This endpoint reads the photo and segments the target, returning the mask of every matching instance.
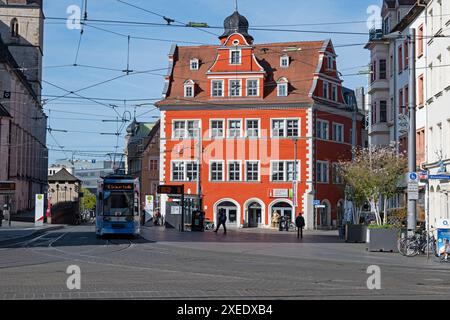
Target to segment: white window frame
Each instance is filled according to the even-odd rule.
[[[280,67],[283,68],[288,68],[290,65],[290,57],[286,55],[280,57]],[[286,62],[285,64],[283,63]]]
[[[199,70],[199,59],[195,58],[194,58],[190,60],[190,70],[195,71]],[[194,63],[196,63],[196,67],[193,66]]]
[[[333,84],[332,86],[331,99],[334,101],[338,101],[338,90],[337,85]]]
[[[277,96],[280,97],[287,97],[288,95],[288,83],[286,82],[281,82],[283,83],[278,83],[277,86]],[[283,88],[284,86],[284,90],[285,94],[282,95],[281,92],[281,88]]]
[[[323,81],[323,98],[328,99],[329,99],[329,83],[325,81]]]
[[[345,128],[344,124],[333,122],[332,126],[333,130],[332,135],[332,141],[342,143],[344,143],[345,140],[344,135],[344,128]],[[342,138],[338,140],[337,137],[336,132],[338,127],[340,128],[341,137]]]
[[[301,119],[299,118],[271,118],[270,120],[271,138],[297,138],[300,136],[301,128]],[[289,120],[297,121],[298,123],[298,132],[297,136],[288,136],[288,129],[287,125]],[[273,122],[275,121],[284,121],[283,126],[284,126],[283,129],[284,131],[282,136],[274,136],[274,131]]]
[[[324,184],[329,184],[330,182],[330,166],[328,161],[319,161],[318,159],[316,167],[316,177],[317,183]],[[322,181],[324,170],[323,170],[325,165],[327,169],[326,172],[326,181]],[[321,169],[321,174],[319,178],[319,169],[318,171],[319,165],[322,166]]]
[[[173,120],[172,123],[172,139],[184,139],[186,135],[186,121],[184,120]],[[184,126],[183,129],[176,129],[175,126],[176,123],[183,123]],[[177,132],[179,132],[179,130],[183,130],[183,132],[181,135],[177,135]]]
[[[172,139],[194,139],[198,137],[198,134],[202,134],[201,133],[202,124],[200,119],[173,119],[172,122]],[[188,129],[188,123],[191,122],[197,122],[198,124],[198,133],[192,137],[188,135],[189,130]],[[184,122],[184,132],[182,137],[179,137],[175,135],[176,132],[175,127],[175,123],[177,123],[178,122]]]
[[[248,138],[260,138],[261,136],[261,119],[259,118],[246,118],[245,121],[245,137]],[[258,123],[258,129],[257,127],[258,134],[255,136],[249,136],[248,131],[249,133],[248,122],[249,121],[257,121]],[[254,130],[253,128],[249,130]]]
[[[218,79],[215,79],[211,80],[211,96],[214,97],[224,97],[225,93],[224,80]],[[221,83],[221,95],[214,95],[214,84],[217,83]]]
[[[230,138],[242,138],[243,136],[243,123],[242,119],[236,118],[229,118],[231,119],[227,119],[227,137]],[[240,121],[240,131],[239,136],[231,136],[230,133],[231,132],[236,129],[233,128],[232,130],[230,127],[230,122],[232,121]]]
[[[331,172],[332,170],[332,183],[337,185],[341,185],[344,184],[344,179],[340,176],[337,174],[338,170],[337,171],[339,163],[332,163]]]
[[[245,163],[245,173],[244,171],[245,177],[245,181],[248,182],[260,182],[261,180],[261,165],[259,160],[246,160]],[[255,180],[249,180],[248,177],[248,166],[250,163],[255,164],[256,162],[257,166],[257,179]]]
[[[209,137],[212,139],[221,139],[225,138],[226,128],[225,123],[225,119],[210,119],[210,124]],[[215,129],[212,127],[212,123],[217,121],[218,122],[222,122],[222,136],[214,136],[213,133]]]
[[[318,119],[316,123],[316,138],[322,140],[329,140],[329,136],[330,130],[329,121],[320,119]],[[323,136],[323,127],[322,124],[327,124],[327,133],[325,139]],[[317,128],[319,128],[320,125],[320,131],[322,134],[321,136],[319,136]]]
[[[170,171],[171,182],[188,182],[197,181],[198,177],[199,177],[199,169],[198,162],[196,159],[195,161],[191,160],[171,160]],[[179,180],[175,180],[174,177],[173,163],[182,163],[183,165],[183,179]],[[197,171],[197,179],[192,180],[188,180],[188,172],[187,168],[188,164],[193,164],[191,163],[196,164],[197,168],[196,173]]]
[[[193,98],[195,96],[195,92],[194,91],[195,85],[191,83],[185,83],[184,86],[184,97],[187,98]],[[191,95],[188,95],[188,89],[191,89]]]
[[[249,97],[259,97],[260,95],[260,84],[259,79],[247,79],[246,82],[246,96]],[[249,82],[251,81],[256,81],[256,95],[250,95],[249,92]]]
[[[209,163],[209,182],[224,182],[226,173],[225,162],[224,160],[210,160]],[[215,164],[216,163],[220,163],[222,166],[222,179],[220,180],[213,180],[213,171],[212,173],[213,164]]]
[[[231,97],[242,97],[242,79],[229,79],[228,86],[229,84],[228,96]],[[239,94],[237,95],[232,95],[232,90],[233,90],[232,86],[232,82],[237,82],[235,81],[239,82]]]
[[[270,163],[270,180],[271,182],[282,183],[289,183],[294,181],[289,180],[288,177],[288,163],[295,162],[293,159],[291,160],[271,160]],[[274,180],[273,178],[273,174],[274,164],[276,163],[283,163],[283,176],[282,180]],[[299,177],[301,176],[301,170],[300,172],[301,166],[301,162],[298,158],[297,161],[297,170],[296,175],[297,181],[300,181]]]
[[[285,123],[286,130],[285,137],[288,138],[298,138],[300,135],[301,126],[301,122],[299,118],[287,118],[286,121],[286,125]],[[289,131],[288,124],[289,121],[297,121],[298,125],[297,130],[297,135],[288,135],[288,129]]]
[[[242,161],[240,160],[227,160],[227,181],[230,182],[242,182]],[[231,164],[238,164],[239,172],[239,179],[237,180],[231,180],[230,177],[231,172],[230,167]]]
[[[185,161],[181,160],[171,160],[170,169],[171,177],[171,181],[174,182],[184,182],[186,178],[186,168]],[[182,179],[177,179],[177,181],[174,177],[174,169],[173,165],[176,163],[180,163],[183,164],[183,175]]]
[[[272,118],[271,117],[270,122],[271,138],[284,138],[286,135],[286,123],[285,119],[281,118]],[[279,135],[275,136],[274,133],[275,129],[274,128],[274,121],[279,121],[277,122],[283,121],[283,135]]]
[[[242,50],[237,48],[232,48],[234,49],[230,49],[229,54],[229,64],[232,65],[241,65],[242,63]],[[237,62],[233,62],[233,54],[234,52],[238,52],[239,56],[239,58]]]
[[[186,182],[197,181],[199,177],[199,164],[198,160],[193,161],[191,160],[187,161],[185,161],[185,180]],[[196,166],[196,171],[195,169],[196,175],[196,179],[190,180],[188,180],[188,167],[187,169],[188,164],[195,164]]]

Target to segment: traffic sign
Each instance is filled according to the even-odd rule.
[[[313,206],[317,206],[321,204],[321,201],[319,200],[314,200],[313,204],[315,205]]]
[[[429,178],[431,180],[450,180],[450,175],[448,174],[440,174],[438,175],[430,175]]]
[[[419,198],[419,177],[417,173],[415,172],[412,172],[408,173],[408,185],[407,189],[408,195],[408,199],[413,200],[418,200]]]

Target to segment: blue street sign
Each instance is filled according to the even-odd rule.
[[[317,206],[321,204],[321,201],[319,200],[314,200],[313,204],[315,205],[313,206]]]
[[[409,179],[412,181],[416,181],[418,178],[418,176],[416,172],[413,172],[409,173]]]
[[[440,174],[442,175],[429,175],[429,179],[432,180],[450,180],[450,175],[444,175]]]

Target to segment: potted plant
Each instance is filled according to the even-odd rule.
[[[400,230],[393,225],[378,225],[374,224],[367,227],[367,243],[366,250],[372,252],[398,252],[398,248],[397,243]]]
[[[398,191],[398,187],[404,177],[407,161],[403,154],[398,154],[393,146],[388,147],[374,147],[357,149],[353,151],[354,156],[351,161],[344,162],[340,162],[339,167],[340,174],[351,188],[354,196],[354,204],[366,202],[370,205],[370,211],[374,214],[376,227],[371,226],[372,229],[381,229],[380,234],[384,233],[387,235],[396,232],[393,228],[387,227],[388,210],[388,199],[392,198]],[[365,234],[369,236],[362,239],[368,242],[378,237],[366,229]],[[355,234],[359,234],[365,230],[366,226],[354,226]],[[359,241],[351,241],[353,237],[347,236],[348,242],[361,242]],[[391,251],[389,245],[386,250]]]
[[[348,223],[346,226],[345,236],[345,240],[346,242],[357,243],[364,243],[366,242],[367,230],[367,226],[362,224],[354,224]]]

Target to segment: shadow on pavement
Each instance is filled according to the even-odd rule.
[[[219,230],[217,234],[212,231],[198,232],[180,232],[174,229],[166,229],[158,227],[151,227],[149,228],[143,228],[141,234],[144,238],[157,242],[213,242],[236,243],[240,242],[251,243],[329,243],[344,243],[345,241],[339,238],[337,234],[336,235],[328,233],[324,234],[316,233],[312,234],[305,231],[303,239],[297,239],[297,232],[279,232],[269,231],[251,232],[234,229],[227,230],[227,234],[223,234],[223,230]]]

